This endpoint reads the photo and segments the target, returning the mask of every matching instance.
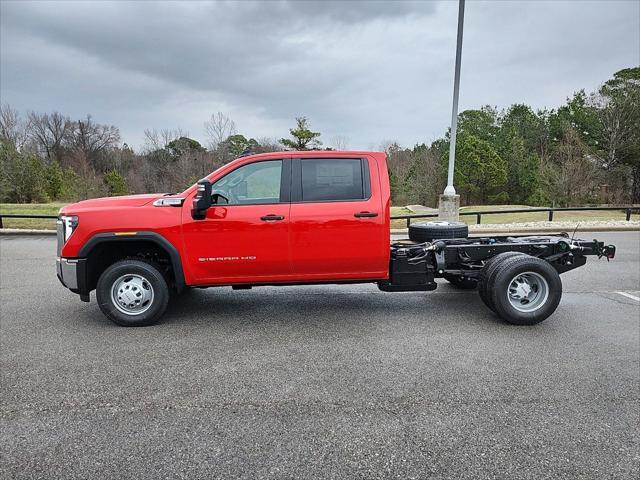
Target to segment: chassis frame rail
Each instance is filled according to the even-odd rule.
[[[380,289],[386,291],[404,291],[433,290],[438,286],[433,279],[451,275],[459,275],[471,279],[477,279],[486,262],[497,255],[507,252],[518,252],[545,260],[561,273],[577,268],[585,264],[587,256],[605,257],[609,260],[615,257],[616,249],[614,245],[608,245],[597,240],[586,240],[571,238],[567,232],[549,235],[520,235],[471,237],[463,239],[445,239],[424,243],[402,240],[392,243],[390,257],[390,280],[377,283]]]

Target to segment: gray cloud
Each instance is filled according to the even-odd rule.
[[[367,1],[335,2],[257,2],[187,3],[115,2],[1,2],[0,89],[2,100],[20,109],[59,110],[76,117],[91,112],[97,120],[120,126],[125,140],[138,146],[145,128],[181,127],[202,140],[202,122],[218,109],[232,115],[242,132],[255,137],[285,135],[295,116],[305,114],[328,142],[333,135],[348,135],[351,148],[369,148],[391,138],[407,144],[435,139],[446,130],[449,116],[457,3]],[[635,2],[467,2],[461,106],[468,109],[487,103],[503,106],[522,101],[540,107],[557,105],[578,88],[594,88],[618,69],[639,63],[639,4]]]

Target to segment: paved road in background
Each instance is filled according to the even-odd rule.
[[[616,261],[590,259],[585,267],[563,275],[565,294],[555,315],[535,327],[513,327],[502,322],[486,309],[474,292],[458,292],[445,283],[433,293],[384,293],[369,285],[259,288],[248,291],[213,289],[190,292],[171,306],[161,325],[136,329],[116,327],[103,317],[95,302],[83,304],[54,278],[55,238],[2,237],[0,241],[0,355],[2,370],[0,397],[0,478],[429,478],[639,478],[640,303],[632,298],[640,296],[640,233],[581,234],[582,238],[600,237],[619,246]]]

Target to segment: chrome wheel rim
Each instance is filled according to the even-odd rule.
[[[549,287],[547,282],[543,276],[534,272],[525,272],[515,276],[509,283],[507,294],[508,299],[512,307],[521,312],[527,313],[535,311],[542,307],[547,301],[549,294]]]
[[[115,307],[121,312],[128,315],[139,315],[145,312],[151,307],[154,297],[154,292],[151,283],[143,276],[136,274],[127,274],[116,279],[112,285],[111,292],[112,301]]]

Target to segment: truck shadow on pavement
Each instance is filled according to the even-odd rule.
[[[345,291],[335,287],[321,287],[312,288],[306,287],[258,287],[249,291],[233,291],[228,288],[192,289],[173,299],[159,325],[176,324],[247,323],[265,324],[272,323],[316,323],[339,324],[347,322],[361,322],[369,324],[385,324],[391,318],[414,319],[440,323],[465,322],[507,325],[485,306],[474,291],[462,291],[444,288],[436,292],[387,293],[379,291],[374,287]]]

